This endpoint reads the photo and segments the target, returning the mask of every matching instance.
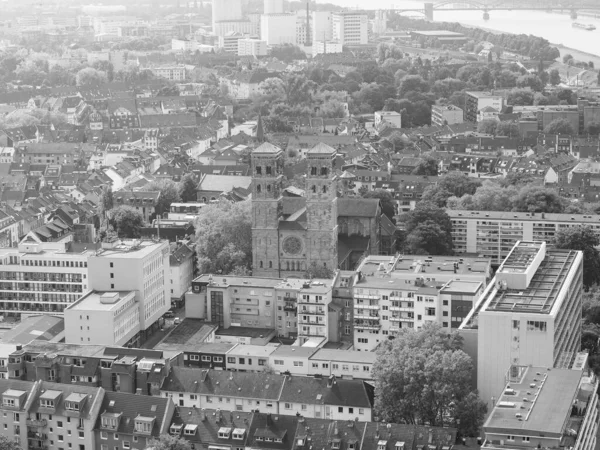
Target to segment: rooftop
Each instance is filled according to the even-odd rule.
[[[102,249],[97,252],[95,256],[98,257],[123,258],[128,258],[137,257],[145,257],[149,255],[154,251],[163,246],[168,249],[167,241],[143,240],[128,240],[118,240],[113,243],[107,244],[103,243]]]
[[[177,353],[191,349],[195,349],[206,343],[208,337],[217,329],[217,325],[208,324],[201,320],[186,318],[168,335],[154,348],[158,350],[169,351],[173,351]],[[219,345],[226,345],[224,344],[216,344]]]
[[[448,210],[447,212],[451,219],[468,218],[472,218],[476,220],[505,220],[511,222],[518,220],[524,221],[568,223],[586,223],[596,225],[600,222],[600,215],[568,214],[535,213],[515,212],[483,211]]]
[[[83,311],[112,311],[123,306],[124,303],[135,297],[135,291],[113,291],[109,292],[91,291],[78,300],[67,307],[68,310]]]

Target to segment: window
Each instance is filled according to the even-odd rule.
[[[63,442],[64,440],[64,435],[58,435],[58,442]]]
[[[108,433],[105,431],[101,431],[100,434],[100,438],[105,440],[108,439]]]
[[[211,361],[211,357],[206,355],[202,355],[201,360],[204,362],[209,362]]]
[[[227,357],[227,363],[234,364],[236,361],[235,357]]]
[[[514,441],[514,436],[510,435],[508,435],[507,438],[508,441]]]
[[[284,408],[289,410],[290,408],[291,410],[291,403],[285,403],[284,406]]]
[[[359,408],[359,415],[364,415],[364,410],[363,408]]]
[[[244,365],[245,363],[245,358],[240,358],[242,357],[238,358],[238,361],[240,365]]]
[[[191,354],[190,356],[189,354],[189,359],[192,361],[199,361],[200,357],[199,355],[195,354]]]
[[[123,441],[123,449],[130,449],[130,442],[128,441]]]
[[[343,407],[339,406],[341,407],[338,407],[338,413],[343,413]]]

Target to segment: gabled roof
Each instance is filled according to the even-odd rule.
[[[366,217],[373,218],[377,217],[378,213],[380,200],[376,198],[338,198],[337,202],[338,210],[338,217]]]
[[[195,408],[176,407],[176,412],[172,423],[175,425],[183,425],[185,430],[185,425],[197,426],[196,432],[192,435],[183,433],[183,437],[187,440],[195,444],[197,448],[207,448],[208,445],[225,446],[233,448],[238,447],[244,448],[248,438],[248,432],[253,414],[239,411],[232,412],[228,411],[202,410]],[[233,439],[233,429],[241,429],[245,430],[243,440]],[[219,435],[219,430],[223,428],[232,428],[228,438]]]
[[[279,401],[284,402],[306,404],[320,404],[336,406],[347,406],[363,408],[372,408],[374,403],[374,388],[362,380],[340,379],[333,377],[333,379],[321,378],[302,377],[286,376],[286,380]]]

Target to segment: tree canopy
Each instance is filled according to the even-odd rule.
[[[149,183],[146,187],[147,190],[152,191],[159,191],[160,193],[155,209],[157,214],[161,216],[170,210],[171,203],[177,202],[181,201],[178,184],[168,179],[166,180],[159,180]]]
[[[594,230],[588,226],[577,226],[575,227],[563,228],[558,231],[554,239],[554,244],[557,248],[573,250],[578,250],[583,252],[583,281],[584,287],[587,291],[593,286],[600,283],[600,253],[597,248],[600,244],[600,240]]]
[[[462,349],[462,338],[455,332],[450,333],[435,322],[426,322],[421,329],[402,329],[389,340],[383,341],[377,351],[377,355],[373,368],[373,374],[375,381],[375,408],[377,416],[382,420],[388,422],[438,426],[456,426],[462,436],[476,436],[482,424],[486,410],[485,404],[478,399],[476,392],[471,390],[471,381],[473,365],[471,359]]]
[[[414,210],[405,213],[400,216],[400,221],[404,223],[404,228],[405,232],[404,241],[401,245],[404,251],[413,254],[425,254],[448,255],[452,254],[453,246],[451,234],[452,226],[450,218],[444,209],[431,202],[421,201],[416,206]]]
[[[549,134],[557,135],[561,134],[566,135],[572,135],[576,133],[570,121],[566,119],[555,119],[547,125],[544,129],[544,133]]]
[[[178,194],[182,202],[195,202],[197,199],[197,184],[194,178],[194,174],[186,174],[181,180],[178,187]]]
[[[111,217],[111,221],[118,234],[118,237],[123,238],[139,238],[141,235],[141,229],[144,224],[144,219],[141,213],[132,207],[126,205],[122,205],[112,210]]]
[[[192,444],[185,438],[168,434],[162,434],[157,438],[153,438],[148,441],[145,448],[156,450],[192,450]]]

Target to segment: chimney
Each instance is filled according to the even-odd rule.
[[[138,395],[142,395],[142,390],[141,388],[137,388],[135,394]]]

